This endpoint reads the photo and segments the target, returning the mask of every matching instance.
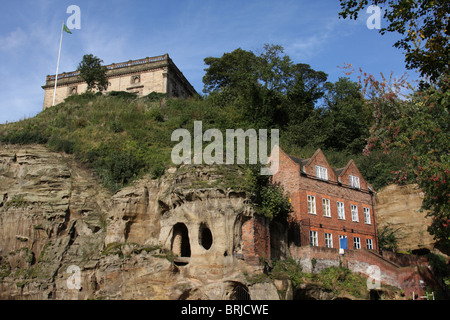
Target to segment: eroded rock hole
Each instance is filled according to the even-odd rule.
[[[188,230],[185,224],[181,223],[176,223],[173,228],[172,245],[172,250],[173,254],[179,257],[189,257],[191,256],[191,252],[189,239]]]
[[[201,246],[207,250],[212,246],[213,240],[212,234],[210,230],[207,226],[207,225],[203,223],[200,225],[199,234],[199,242]]]

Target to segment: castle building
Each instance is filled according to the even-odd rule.
[[[185,98],[197,95],[196,91],[173,62],[169,55],[165,54],[160,56],[152,57],[107,65],[107,76],[109,84],[106,92],[117,91],[124,91],[137,94],[141,96],[146,95],[152,92],[165,93],[170,97],[181,97]],[[86,91],[87,85],[80,76],[78,71],[59,74],[58,78],[56,91],[55,104],[63,102],[65,98],[73,94],[82,93]],[[41,87],[45,90],[43,108],[45,109],[52,106],[55,82],[55,75],[48,75],[46,78],[46,84]]]
[[[350,160],[344,168],[334,168],[329,165],[321,149],[317,150],[311,158],[303,159],[288,155],[280,148],[279,159],[279,171],[271,177],[273,183],[281,185],[289,195],[294,212],[289,231],[289,240],[299,246],[313,246],[329,248],[360,249],[378,250],[375,215],[373,203],[373,197],[374,191],[371,185],[364,179],[353,160]]]

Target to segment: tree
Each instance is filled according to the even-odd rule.
[[[97,57],[91,54],[84,55],[82,60],[79,64],[77,69],[80,73],[81,78],[87,83],[87,91],[91,91],[96,88],[100,92],[107,89],[108,85],[107,75],[106,77],[107,68],[102,65],[103,61]]]
[[[403,37],[393,45],[405,51],[405,60],[407,69],[414,69],[418,68],[422,76],[428,76],[432,82],[437,82],[442,74],[449,75],[449,70],[450,52],[449,47],[450,25],[450,1],[444,0],[340,0],[342,11],[338,14],[344,18],[357,19],[359,11],[365,8],[370,4],[384,6],[384,17],[389,22],[388,26],[381,28],[379,33],[394,32],[399,34]]]
[[[205,64],[209,66],[203,79],[204,85],[204,91],[214,103],[220,106],[232,104],[239,106],[248,120],[257,126],[266,127],[276,126],[280,127],[285,126],[291,121],[302,122],[314,108],[314,104],[323,94],[324,90],[323,85],[327,77],[325,73],[311,69],[309,65],[303,64],[294,64],[290,58],[285,54],[282,46],[265,44],[261,54],[257,56],[253,52],[244,50],[239,48],[230,53],[226,53],[220,58],[211,57],[205,58]]]
[[[375,122],[371,129],[371,134],[366,147],[367,152],[379,149],[386,153],[397,152],[405,158],[405,166],[399,170],[392,172],[396,177],[396,183],[401,183],[405,181],[415,181],[424,193],[422,209],[428,210],[428,215],[434,219],[428,230],[438,242],[445,246],[450,246],[450,186],[448,182],[450,178],[450,155],[448,151],[450,143],[450,132],[449,128],[450,118],[449,110],[450,100],[450,82],[448,78],[443,78],[439,87],[431,86],[421,91],[417,91],[407,100],[402,100],[392,94],[378,97],[370,102],[374,108]]]
[[[351,81],[347,78],[340,78],[336,83],[326,83],[327,92],[325,95],[326,110],[324,116],[326,125],[324,127],[327,136],[324,142],[325,147],[342,151],[346,150],[353,154],[357,154],[362,151],[366,143],[365,139],[368,137],[369,131],[370,112],[366,107],[365,101],[361,96],[360,91],[361,87],[356,83]]]

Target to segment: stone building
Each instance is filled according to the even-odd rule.
[[[181,97],[185,98],[197,95],[196,91],[173,62],[169,55],[165,54],[160,56],[135,60],[107,65],[107,76],[109,84],[106,92],[117,91],[124,91],[141,95],[146,95],[152,92],[165,93],[170,97]],[[55,104],[63,102],[65,98],[73,94],[79,94],[85,92],[87,85],[79,75],[79,71],[71,71],[73,72],[63,73],[58,75]],[[41,87],[45,90],[43,108],[45,109],[52,106],[55,82],[55,75],[48,75],[46,78],[46,84]]]
[[[340,239],[344,239],[348,249],[365,249],[378,250],[375,217],[373,202],[373,188],[362,176],[353,160],[350,160],[344,168],[334,168],[329,165],[322,151],[318,149],[310,159],[302,159],[288,155],[280,149],[279,171],[273,176],[273,183],[282,185],[289,194],[294,211],[289,232],[290,242],[300,246],[308,245],[329,248],[340,248]]]

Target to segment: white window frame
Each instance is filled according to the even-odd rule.
[[[352,188],[360,189],[360,181],[359,177],[351,175],[349,175],[349,183]]]
[[[325,233],[325,247],[328,248],[333,248],[333,237],[331,233]]]
[[[358,210],[358,206],[356,205],[351,205],[351,211],[352,221],[355,222],[359,222]]]
[[[361,242],[360,237],[354,237],[353,240],[354,249],[361,249]]]
[[[328,180],[327,169],[326,167],[316,165],[316,177],[319,179],[324,180]]]
[[[366,245],[367,249],[372,250],[373,250],[373,240],[371,239],[366,239]]]
[[[326,217],[331,217],[331,212],[330,199],[324,198],[322,198],[323,215]]]
[[[338,219],[345,220],[345,209],[344,202],[337,201],[337,205]]]
[[[369,225],[371,224],[370,213],[370,208],[365,207],[363,208],[364,212],[364,222],[365,224],[369,224]]]
[[[318,232],[316,231],[311,231],[310,229],[310,245],[313,246],[318,246]]]
[[[315,196],[309,195],[307,195],[307,210],[308,214],[316,214],[316,207]]]

